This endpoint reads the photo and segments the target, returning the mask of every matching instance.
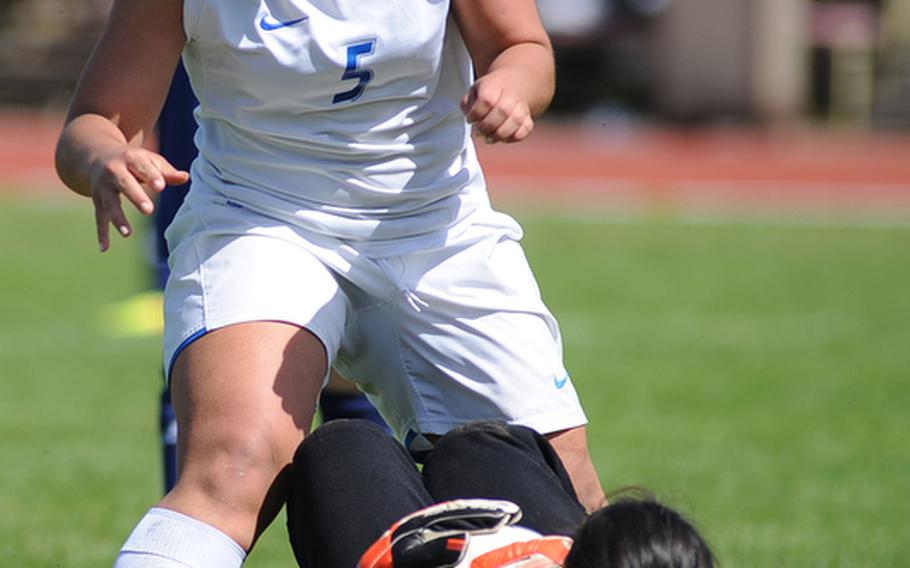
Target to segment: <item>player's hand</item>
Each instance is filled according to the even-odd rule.
[[[509,88],[508,77],[503,74],[491,73],[481,77],[475,82],[461,101],[461,106],[468,122],[488,143],[505,142],[518,142],[528,137],[534,128],[534,123],[529,106],[518,94],[515,89]]]
[[[515,523],[521,516],[521,510],[512,502],[481,499],[465,499],[446,502],[425,508],[400,519],[364,553],[357,568],[433,568],[443,566],[455,566],[465,555],[471,535],[494,533],[505,526]]]
[[[189,173],[177,169],[159,154],[142,148],[123,146],[97,161],[91,170],[90,180],[92,200],[94,204],[97,236],[101,251],[107,251],[110,246],[110,230],[111,224],[124,238],[132,234],[132,228],[122,207],[121,195],[131,202],[143,215],[150,215],[154,210],[154,204],[151,196],[163,191],[167,185],[179,185],[189,181]]]

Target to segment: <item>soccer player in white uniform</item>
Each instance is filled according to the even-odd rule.
[[[283,503],[282,474],[310,425],[319,392],[332,368],[360,384],[400,438],[417,451],[454,426],[475,420],[503,420],[545,432],[560,455],[586,508],[602,505],[603,491],[587,450],[584,414],[563,363],[558,326],[544,304],[518,242],[522,232],[514,219],[492,210],[471,138],[472,127],[492,143],[524,140],[553,95],[553,55],[533,0],[312,0],[115,0],[107,26],[79,84],[56,152],[59,176],[73,191],[93,198],[100,249],[110,247],[110,226],[126,237],[132,230],[120,204],[123,196],[146,215],[155,209],[150,194],[189,177],[140,145],[153,126],[181,53],[200,105],[197,111],[199,157],[192,166],[192,190],[168,232],[171,274],[165,293],[165,359],[179,425],[180,478],[175,488],[141,520],[121,552],[117,566],[238,566]]]

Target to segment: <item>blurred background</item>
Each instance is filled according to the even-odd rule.
[[[910,475],[910,34],[910,0],[537,0],[557,52],[557,98],[531,138],[519,145],[478,145],[495,203],[522,221],[525,247],[548,304],[561,322],[567,363],[589,414],[592,455],[608,489],[632,484],[646,486],[697,520],[726,567],[905,567],[910,556]],[[90,202],[69,193],[53,174],[53,151],[73,85],[100,31],[111,0],[0,0],[0,511],[0,567],[108,566],[134,523],[162,491],[157,405],[160,385],[160,338],[118,307],[151,287],[151,229],[136,218],[137,235],[98,255]],[[280,519],[266,534],[246,565],[256,568],[292,566]]]
[[[541,14],[556,43],[561,84],[553,112],[683,122],[725,121],[765,124],[808,120],[829,121],[860,127],[905,128],[910,126],[910,3],[906,0],[539,0]],[[15,105],[38,109],[58,109],[66,105],[69,92],[102,25],[111,0],[4,0],[0,7],[0,105]]]

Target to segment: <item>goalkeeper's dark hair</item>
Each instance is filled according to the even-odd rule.
[[[717,561],[708,544],[692,523],[681,514],[657,501],[653,496],[639,489],[622,490],[621,495],[612,497],[609,505],[591,515],[575,534],[575,542],[566,560],[565,568],[712,568]]]

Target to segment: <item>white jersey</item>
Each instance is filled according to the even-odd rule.
[[[344,240],[367,254],[388,255],[438,242],[438,232],[452,229],[479,207],[488,205],[486,189],[460,102],[473,80],[471,59],[449,12],[449,0],[385,0],[377,3],[358,0],[184,0],[184,23],[188,39],[183,58],[200,105],[197,110],[199,158],[192,167],[194,189],[221,194],[229,203],[254,210],[315,233]]]

